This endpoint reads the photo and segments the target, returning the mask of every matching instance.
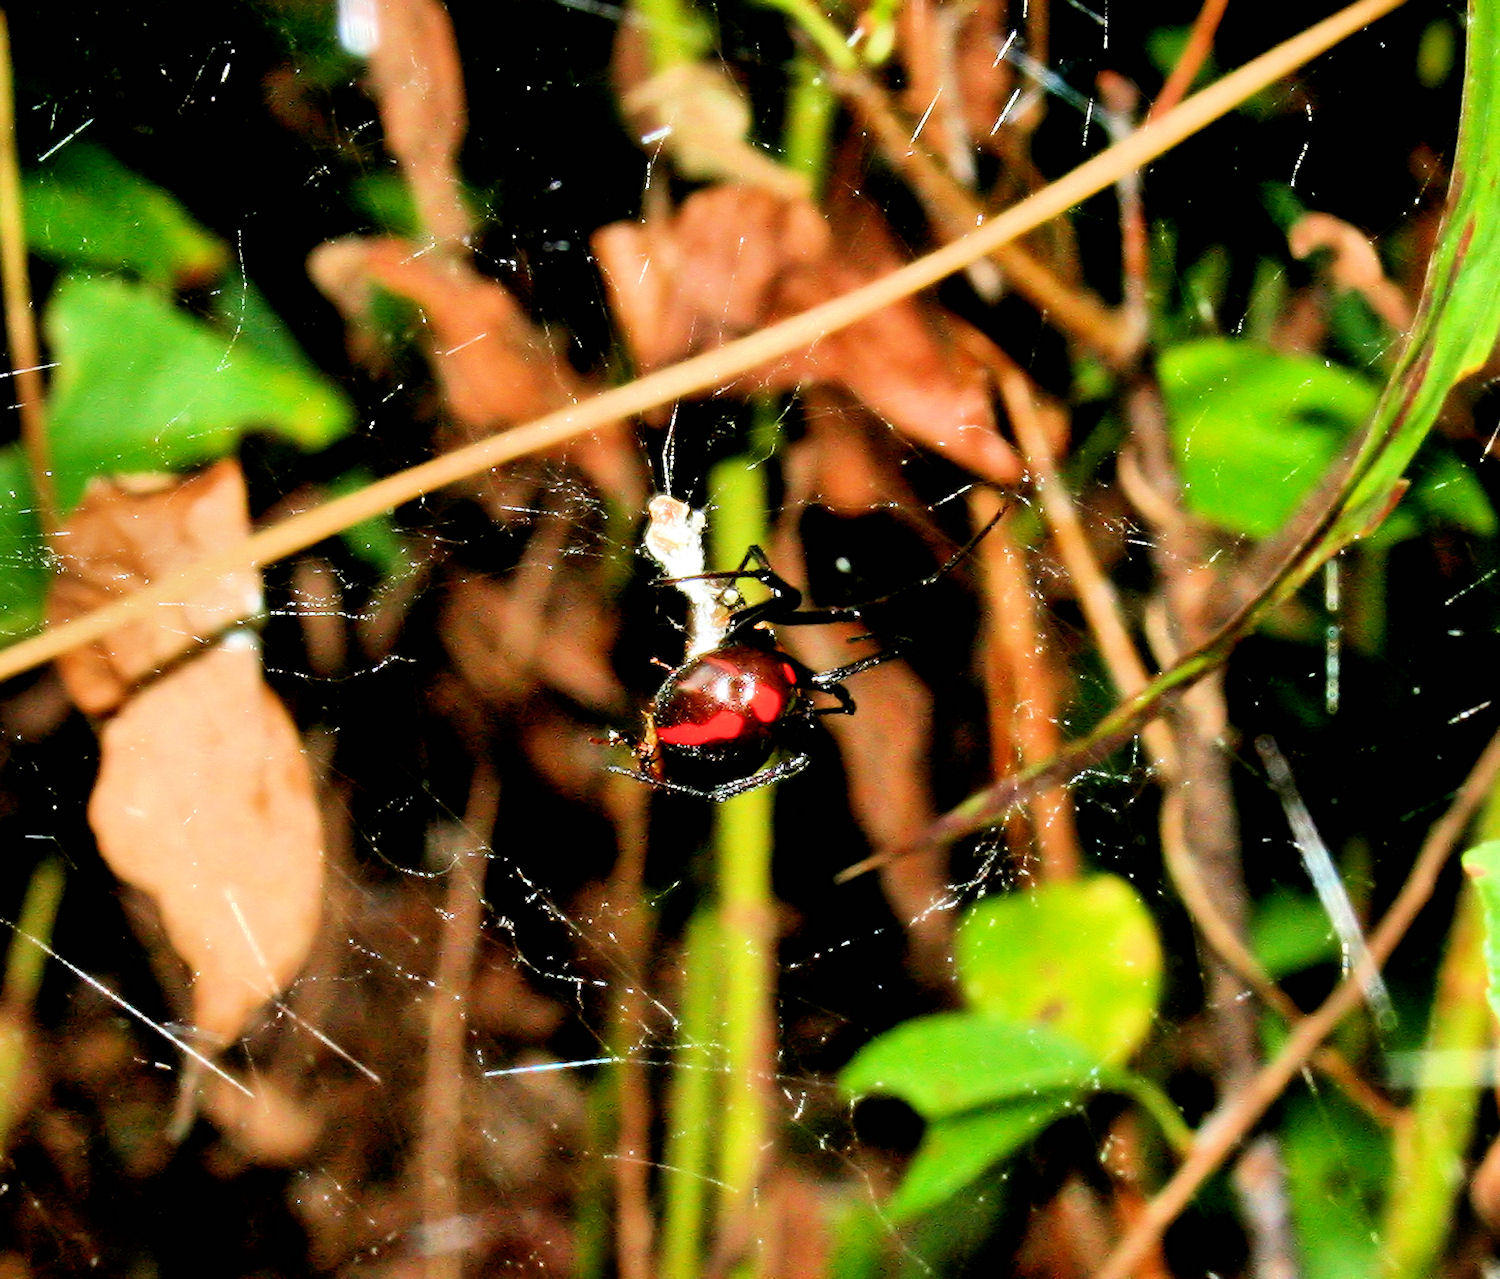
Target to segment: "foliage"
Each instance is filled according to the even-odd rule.
[[[20,209],[0,182],[0,234],[25,229],[30,274],[7,262],[7,300],[34,291],[46,394],[0,459],[0,630],[11,675],[56,656],[58,676],[4,690],[0,820],[11,824],[16,925],[0,1005],[0,1124],[20,1192],[0,1197],[0,1271],[172,1273],[170,1223],[234,1200],[218,1268],[292,1275],[383,1265],[604,1277],[1140,1273],[1467,1274],[1500,1220],[1495,1119],[1474,1066],[1500,1014],[1500,749],[1484,677],[1500,616],[1492,393],[1465,380],[1490,364],[1500,321],[1500,3],[1472,0],[1457,148],[1444,160],[1459,69],[1450,14],[1403,14],[1302,71],[1334,35],[1235,74],[1295,6],[1264,16],[878,0],[861,11],[799,0],[524,6],[497,47],[458,2],[394,0],[329,21],[314,5],[223,14],[223,40],[99,12],[110,73],[70,65],[47,13],[18,16]],[[658,489],[707,510],[711,567],[770,562],[805,591],[805,611],[773,635],[802,712],[769,759],[810,758],[806,771],[708,811],[673,788],[648,706],[683,650],[681,611],[694,588],[721,614],[763,597],[764,573],[648,576],[635,521]],[[780,326],[904,276],[909,259],[1045,207],[1018,232],[791,343]],[[97,855],[151,904],[126,923]],[[1467,836],[1469,884],[1455,894],[1439,868]],[[853,664],[845,702],[808,678]],[[174,1100],[162,1042],[190,1063]],[[107,633],[67,639],[111,600]]]
[[[891,1093],[906,1101],[928,1124],[921,1146],[888,1209],[899,1220],[931,1208],[960,1191],[991,1165],[1011,1154],[1097,1089],[1143,1093],[1150,1085],[1120,1068],[1144,1040],[1153,1019],[1161,975],[1161,955],[1153,923],[1138,896],[1119,878],[1101,875],[982,902],[960,924],[956,948],[957,977],[969,1008],[964,1012],[935,1014],[905,1022],[864,1047],[840,1075],[841,1088],[849,1094]]]

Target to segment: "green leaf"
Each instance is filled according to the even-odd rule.
[[[1488,974],[1488,998],[1492,1010],[1500,1018],[1500,839],[1484,841],[1468,850],[1462,857],[1463,868],[1473,881],[1480,900],[1484,926],[1484,956]]]
[[[245,343],[259,355],[290,368],[304,369],[312,375],[316,373],[297,341],[260,291],[242,275],[236,275],[214,291],[211,302],[211,318],[216,329],[240,343]]]
[[[885,1206],[890,1218],[905,1221],[938,1205],[980,1177],[987,1169],[1016,1152],[1077,1104],[1075,1093],[1069,1091],[1016,1100],[1001,1105],[946,1117],[930,1123],[897,1191]]]
[[[1429,465],[1419,467],[1408,500],[1433,522],[1443,522],[1483,537],[1492,536],[1497,528],[1496,516],[1484,488],[1472,470],[1451,453],[1445,451],[1434,454]],[[1385,523],[1392,524],[1402,515],[1407,503],[1403,502]],[[1386,531],[1384,523],[1376,536]],[[1413,537],[1420,531],[1414,528]]]
[[[1333,929],[1326,910],[1314,895],[1279,890],[1258,903],[1250,930],[1252,948],[1270,977],[1277,980],[1319,964],[1339,961],[1341,954],[1339,939]]]
[[[1500,44],[1500,6],[1476,1],[1469,6],[1463,101],[1448,205],[1429,266],[1421,304],[1411,337],[1385,389],[1356,462],[1336,524],[1325,537],[1321,553],[1325,556],[1359,535],[1387,505],[1393,489],[1430,430],[1450,390],[1458,381],[1484,366],[1500,332],[1500,213],[1500,62],[1493,53]]]
[[[922,1017],[900,1024],[860,1050],[839,1077],[840,1088],[851,1097],[880,1092],[900,1097],[924,1118],[933,1120],[1012,1098],[1031,1098],[1048,1091],[1094,1088],[1104,1081],[1105,1067],[1082,1048],[1038,1027],[1021,1025],[975,1013],[949,1012]]]
[[[979,1193],[952,1198],[899,1230],[894,1230],[885,1205],[876,1205],[867,1193],[846,1193],[829,1205],[832,1220],[829,1229],[831,1258],[825,1273],[829,1279],[933,1279],[937,1276],[971,1274],[970,1262],[994,1240],[1007,1206],[1005,1185],[994,1179]]]
[[[402,173],[392,170],[368,173],[355,179],[350,188],[351,201],[381,232],[415,240],[421,235],[420,220],[410,188]]]
[[[388,511],[353,525],[343,531],[341,538],[350,551],[386,578],[413,571],[414,556],[397,527],[394,517]],[[374,481],[375,476],[362,468],[356,468],[337,477],[326,485],[329,499],[360,490]]]
[[[974,907],[960,924],[955,948],[960,985],[972,1008],[1014,1022],[1042,1025],[1073,1042],[1086,1045],[1103,1062],[1118,1064],[1129,1058],[1150,1030],[1159,993],[1163,963],[1155,925],[1143,902],[1126,881],[1112,875],[1096,875],[1081,880],[1042,884],[1030,890],[987,899]]]
[[[1382,1274],[1385,1260],[1376,1222],[1376,1209],[1386,1185],[1389,1155],[1381,1132],[1331,1088],[1316,1099],[1297,1094],[1285,1102],[1280,1133],[1290,1192],[1288,1196],[1304,1279],[1341,1279]]]
[[[0,449],[0,562],[5,568],[0,574],[0,639],[18,638],[35,630],[42,622],[46,590],[51,578],[51,556],[41,531],[25,458],[19,444]]]
[[[163,287],[203,283],[218,276],[229,260],[223,243],[199,226],[171,195],[120,164],[108,152],[85,143],[73,143],[59,149],[46,165],[26,176],[24,184],[27,239],[33,252],[73,268],[127,269]]]
[[[1183,343],[1163,352],[1158,367],[1186,504],[1203,518],[1228,531],[1260,538],[1278,530],[1341,452],[1351,432],[1373,412],[1379,393],[1367,378],[1321,360],[1273,351],[1252,343],[1222,338]]]
[[[60,282],[47,309],[46,328],[57,368],[49,404],[49,436],[60,504],[65,512],[76,503],[88,478],[100,474],[178,469],[211,461],[232,452],[245,432],[260,428],[307,451],[322,448],[350,428],[353,412],[334,386],[304,365],[267,357],[246,338],[222,333],[184,313],[151,288],[114,279],[73,276]]]

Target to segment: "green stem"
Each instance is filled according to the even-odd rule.
[[[1444,1062],[1480,1056],[1489,1043],[1492,1027],[1486,992],[1488,983],[1483,910],[1472,880],[1465,880],[1436,982],[1414,1095],[1404,1122],[1397,1129],[1392,1146],[1393,1165],[1381,1234],[1387,1274],[1397,1279],[1411,1279],[1434,1273],[1453,1226],[1455,1200],[1466,1178],[1465,1156],[1472,1138],[1482,1090],[1478,1076],[1462,1085],[1442,1076]],[[1475,830],[1480,840],[1500,839],[1500,790],[1493,790]]]
[[[1472,884],[1464,885],[1440,970],[1422,1053],[1417,1088],[1407,1118],[1397,1129],[1392,1146],[1393,1166],[1381,1233],[1385,1273],[1396,1279],[1415,1279],[1435,1273],[1454,1222],[1455,1201],[1466,1179],[1465,1156],[1473,1134],[1481,1093],[1478,1075],[1462,1086],[1440,1077],[1445,1061],[1479,1058],[1489,1042],[1491,1015],[1485,996],[1487,979],[1482,912]]]
[[[754,1192],[769,1139],[769,1084],[773,1055],[771,1006],[774,998],[771,877],[770,872],[772,789],[763,787],[727,802],[719,808],[716,837],[720,920],[724,943],[722,978],[725,998],[724,1043],[727,1061],[718,1176],[723,1185],[728,1216],[749,1209],[748,1195]]]
[[[764,786],[723,803],[717,808],[714,840],[718,904],[722,946],[723,1029],[726,1069],[717,1174],[722,1186],[720,1238],[739,1245],[760,1237],[753,1224],[754,1194],[772,1141],[770,1083],[774,1070],[774,900],[771,887],[772,789]],[[727,563],[738,558],[748,545],[766,543],[765,489],[758,463],[774,449],[775,415],[771,403],[756,403],[751,455],[729,459],[712,468],[709,485],[714,559]],[[758,1269],[758,1259],[750,1258],[751,1273]]]
[[[783,13],[817,49],[830,67],[846,72],[855,70],[859,64],[859,58],[849,44],[848,35],[833,22],[813,0],[762,0],[766,5]]]
[[[653,69],[658,72],[676,64],[701,60],[713,43],[713,33],[703,14],[685,0],[634,0],[632,8],[639,17],[647,40]]]
[[[787,167],[808,177],[813,191],[817,193],[824,185],[838,101],[830,85],[821,60],[804,50],[798,53],[793,62],[783,135],[783,150]]]
[[[7,952],[3,990],[0,994],[0,1151],[4,1151],[11,1131],[19,1116],[12,1111],[12,1104],[19,1095],[18,1082],[25,1057],[25,1036],[30,1014],[44,974],[47,955],[37,942],[49,945],[64,884],[63,865],[53,858],[39,863],[32,875]]]
[[[1118,1077],[1111,1079],[1111,1085],[1132,1098],[1155,1122],[1168,1143],[1179,1157],[1185,1156],[1193,1145],[1194,1133],[1168,1095],[1150,1079],[1130,1071],[1121,1071]]]
[[[610,1220],[610,1206],[613,1189],[607,1158],[592,1162],[582,1179],[573,1211],[574,1279],[604,1279],[612,1259]],[[589,1149],[608,1152],[614,1148],[616,1131],[616,1090],[612,1070],[601,1071],[589,1091],[586,1130]]]
[[[659,1279],[698,1279],[705,1271],[702,1256],[707,1192],[713,1174],[711,1167],[721,1061],[719,1047],[722,952],[717,917],[706,909],[695,916],[689,926],[684,948],[682,988],[678,1040],[667,1111],[668,1124],[662,1177],[663,1213]]]

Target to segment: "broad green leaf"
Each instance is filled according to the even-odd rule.
[[[971,1261],[993,1242],[1007,1206],[1006,1185],[997,1179],[990,1179],[981,1192],[953,1197],[895,1231],[885,1205],[873,1204],[867,1192],[845,1195],[841,1207],[831,1205],[830,1245],[831,1257],[825,1272],[827,1279],[933,1279],[937,1276],[971,1274]]]
[[[70,268],[127,269],[161,286],[179,286],[210,281],[224,269],[229,258],[222,243],[198,225],[171,195],[119,163],[106,150],[77,142],[64,146],[40,168],[25,175],[26,232],[31,250]]]
[[[88,478],[99,474],[179,469],[228,455],[247,431],[264,430],[309,451],[323,447],[348,430],[353,416],[349,405],[330,383],[303,365],[269,358],[249,341],[192,318],[149,287],[115,279],[67,277],[56,288],[46,314],[47,334],[57,366],[49,407],[49,433],[60,504],[66,512],[77,501]]]
[[[955,947],[959,979],[966,1001],[978,1011],[1014,1022],[1043,1025],[1110,1064],[1125,1062],[1149,1033],[1159,993],[1162,959],[1154,922],[1141,899],[1124,879],[1097,874],[1081,880],[1042,884],[1030,890],[986,899],[969,911],[959,928]]]
[[[1410,494],[1376,532],[1375,539],[1386,537],[1391,541],[1399,540],[1396,532],[1388,533],[1388,526],[1401,527],[1399,522],[1410,506],[1415,506],[1432,520],[1440,521],[1482,536],[1493,536],[1497,527],[1496,516],[1484,488],[1473,471],[1447,450],[1432,455],[1430,465],[1419,466]],[[1411,537],[1420,533],[1413,519]]]
[[[1379,391],[1368,379],[1321,360],[1273,351],[1253,343],[1226,339],[1209,339],[1177,345],[1162,353],[1158,367],[1185,499],[1191,509],[1220,528],[1254,537],[1266,537],[1280,528],[1341,452],[1349,435],[1374,410]]]
[[[351,186],[350,194],[353,202],[381,232],[415,240],[421,235],[420,221],[409,184],[399,172],[392,170],[368,173],[356,178]]]
[[[412,570],[413,556],[397,528],[394,517],[387,512],[355,524],[344,530],[340,537],[350,551],[387,579]],[[373,482],[374,476],[362,469],[354,469],[338,477],[326,486],[330,499],[358,490]]]
[[[1185,498],[1198,515],[1227,531],[1260,538],[1279,530],[1344,450],[1359,424],[1367,419],[1377,403],[1376,385],[1355,371],[1321,360],[1278,352],[1247,341],[1212,339],[1179,344],[1163,353],[1158,366]],[[1479,481],[1450,452],[1436,452],[1414,478],[1413,490],[1378,530],[1376,537],[1387,545],[1421,533],[1420,513],[1487,536],[1497,527],[1494,513]]]
[[[1345,1279],[1383,1274],[1383,1251],[1376,1224],[1376,1211],[1387,1181],[1389,1158],[1382,1134],[1369,1119],[1355,1109],[1334,1089],[1327,1089],[1316,1098],[1296,1094],[1285,1103],[1279,1136],[1289,1185],[1288,1197],[1304,1279]]]
[[[1068,1091],[1015,1100],[1000,1105],[946,1117],[930,1123],[897,1191],[886,1204],[886,1211],[894,1220],[905,1220],[931,1209],[970,1184],[989,1168],[1020,1149],[1078,1103],[1076,1093]]]
[[[228,278],[213,294],[211,318],[219,332],[249,346],[259,355],[291,369],[304,369],[312,376],[316,373],[297,341],[260,291],[243,276]]]
[[[861,1049],[840,1075],[840,1089],[852,1096],[881,1093],[898,1096],[926,1119],[932,1120],[1008,1099],[1033,1097],[1044,1092],[1093,1088],[1104,1082],[1100,1073],[1107,1069],[1083,1049],[1039,1027],[1021,1025],[976,1013],[948,1012],[917,1018],[897,1026]]]
[[[51,577],[51,558],[40,528],[25,459],[19,444],[0,449],[0,562],[4,567],[0,575],[0,640],[16,638],[31,632],[41,624],[46,590]]]
[[[1326,910],[1314,895],[1287,891],[1270,894],[1258,904],[1250,929],[1252,948],[1268,975],[1277,980],[1319,964],[1339,961],[1341,954],[1339,939],[1334,931]]]
[[[1445,17],[1439,17],[1429,22],[1424,28],[1418,42],[1416,57],[1419,81],[1428,89],[1438,87],[1450,76],[1458,59],[1458,46],[1453,24]]]

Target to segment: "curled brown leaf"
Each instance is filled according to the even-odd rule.
[[[369,65],[372,89],[378,103],[387,147],[402,167],[426,232],[437,241],[461,242],[468,234],[470,219],[463,202],[455,161],[466,127],[465,93],[458,49],[446,10],[435,0],[378,0]]]
[[[241,631],[201,653],[193,650],[260,606],[259,576],[244,570],[145,622],[123,628],[60,663],[67,686],[81,706],[97,715],[124,703],[102,728],[100,773],[89,805],[89,820],[104,858],[119,878],[144,892],[156,908],[168,942],[191,976],[192,1021],[209,1043],[224,1043],[239,1035],[260,1006],[288,985],[308,953],[319,917],[323,869],[322,841],[312,780],[295,727],[285,709],[263,682],[258,646]],[[96,483],[55,538],[65,568],[49,600],[49,616],[58,621],[249,535],[245,486],[236,463],[226,461],[187,481],[165,477]]]
[[[463,444],[517,422],[531,419],[581,399],[587,389],[564,357],[502,284],[449,257],[421,253],[399,238],[348,238],[324,243],[309,256],[309,273],[322,292],[339,307],[355,334],[368,322],[377,289],[407,300],[419,309],[427,330],[426,353]],[[623,423],[572,442],[562,454],[586,473],[600,491],[632,507],[644,499],[641,461]]]
[[[1386,276],[1374,245],[1358,228],[1328,213],[1312,212],[1301,216],[1288,232],[1288,246],[1294,257],[1306,258],[1319,250],[1328,250],[1332,252],[1331,277],[1338,287],[1358,293],[1377,314],[1399,332],[1405,332],[1412,324],[1413,308],[1400,287]]]
[[[416,304],[428,331],[428,353],[450,411],[469,426],[491,428],[540,415],[576,399],[582,390],[579,380],[506,289],[465,264],[418,251],[398,238],[349,238],[323,243],[309,257],[309,271],[316,285],[355,323],[367,320],[377,288]]]
[[[638,364],[646,370],[718,345],[856,287],[899,266],[902,257],[875,209],[853,200],[836,209],[830,224],[810,202],[750,187],[722,185],[696,192],[671,216],[604,227],[594,239],[618,322]],[[756,389],[778,390],[805,383],[831,383],[844,389],[915,442],[992,482],[1011,483],[1021,474],[1015,454],[996,430],[987,372],[962,341],[963,326],[930,304],[909,298],[741,380]]]
[[[187,480],[166,476],[140,476],[94,481],[79,506],[52,538],[58,570],[46,601],[48,625],[56,626],[130,592],[156,578],[242,541],[249,531],[247,497],[237,462],[224,461]],[[62,656],[56,666],[74,702],[88,714],[103,714],[118,705],[134,685],[262,608],[260,578],[251,570],[224,574],[187,599],[113,631],[96,643]]]
[[[89,820],[104,858],[121,879],[146,893],[159,911],[165,935],[192,977],[192,1022],[210,1043],[225,1043],[240,1035],[260,1007],[288,985],[307,956],[319,919],[323,871],[322,843],[312,782],[294,725],[282,704],[264,684],[257,650],[245,641],[225,643],[183,664],[136,694],[101,730],[101,769],[89,806]]]

